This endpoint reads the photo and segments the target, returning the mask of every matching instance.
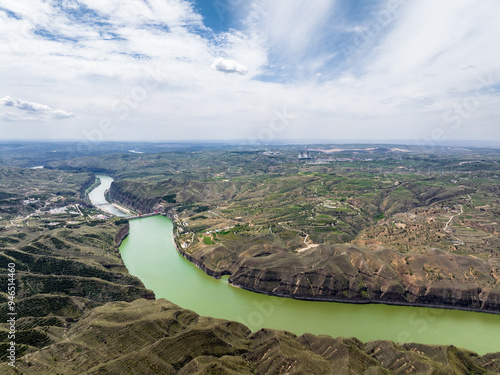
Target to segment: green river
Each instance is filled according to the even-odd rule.
[[[238,321],[245,324],[253,331],[264,327],[290,331],[299,335],[303,333],[326,334],[335,337],[355,337],[363,341],[383,339],[399,342],[415,342],[429,344],[452,344],[456,346],[469,349],[481,354],[500,351],[500,315],[439,309],[371,304],[363,305],[306,301],[274,297],[248,291],[231,286],[226,280],[217,280],[207,275],[180,255],[177,251],[173,239],[173,225],[170,219],[161,216],[130,220],[130,234],[123,242],[120,248],[122,257],[130,273],[140,278],[147,288],[153,290],[158,298],[165,298],[184,308],[190,309],[201,315]]]

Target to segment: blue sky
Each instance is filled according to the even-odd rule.
[[[0,139],[24,138],[39,139],[81,139],[93,142],[104,140],[128,140],[239,139],[261,143],[279,139],[411,139],[443,144],[448,140],[486,139],[500,141],[498,122],[500,107],[500,50],[497,46],[500,35],[500,3],[495,0],[404,1],[400,0],[197,0],[52,0],[1,0],[0,12]]]

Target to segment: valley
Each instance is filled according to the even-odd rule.
[[[499,275],[498,253],[500,248],[498,215],[499,209],[497,169],[498,156],[492,150],[472,151],[445,149],[432,153],[406,147],[407,152],[373,147],[361,154],[358,147],[351,152],[344,150],[332,160],[319,151],[313,160],[298,160],[292,146],[289,151],[271,156],[261,152],[239,151],[205,151],[130,157],[127,171],[117,171],[123,160],[106,160],[108,173],[116,177],[110,192],[110,199],[141,212],[163,212],[174,220],[177,245],[186,257],[214,277],[229,275],[229,282],[252,291],[302,299],[364,303],[374,302],[445,307],[494,312],[499,310],[500,296],[497,282]],[[56,164],[62,168],[103,168],[102,159]]]
[[[107,198],[138,214],[158,211],[171,218],[176,249],[212,277],[227,278],[229,283],[258,293],[307,300],[430,306],[495,313],[499,311],[498,265],[498,152],[488,149],[444,149],[429,151],[411,146],[365,148],[355,145],[331,152],[311,151],[312,159],[298,160],[299,146],[283,147],[276,156],[246,146],[237,150],[189,147],[158,153],[92,155],[48,161],[41,170],[16,166],[25,155],[21,153],[13,164],[2,166],[0,213],[0,250],[2,270],[14,262],[18,271],[17,373],[114,373],[125,365],[131,373],[250,373],[302,372],[313,367],[323,373],[458,373],[499,373],[499,354],[480,355],[453,346],[400,343],[349,339],[256,328],[225,320],[204,317],[156,297],[138,278],[130,275],[117,248],[129,232],[127,219],[117,218],[92,206],[86,194],[97,185],[95,174],[108,174],[114,178]],[[8,325],[2,322],[3,348],[7,348]],[[0,290],[2,312],[7,313],[7,295]],[[192,340],[204,343],[202,351]],[[1,367],[0,372],[11,373],[9,368]],[[173,347],[183,348],[177,355]]]

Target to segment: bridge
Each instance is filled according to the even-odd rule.
[[[156,212],[153,213],[141,214],[133,216],[125,217],[129,220],[131,220],[143,218],[154,216],[162,215],[162,213]]]

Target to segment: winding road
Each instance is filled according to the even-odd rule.
[[[443,231],[447,232],[450,236],[457,240],[457,241],[461,243],[458,245],[465,245],[465,244],[461,239],[456,236],[451,234],[451,228],[448,227],[452,224],[452,222],[455,217],[460,215],[463,214],[463,206],[461,205],[459,206],[461,212],[450,217],[450,218],[443,229]]]

